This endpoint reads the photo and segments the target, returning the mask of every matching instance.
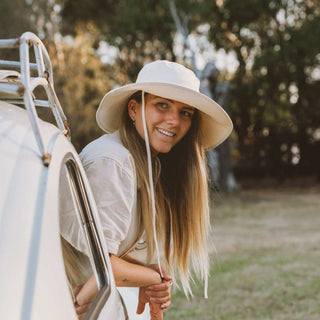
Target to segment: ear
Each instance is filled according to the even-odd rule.
[[[130,118],[134,121],[135,121],[137,110],[138,104],[136,100],[132,99],[131,99],[128,104],[128,111]]]

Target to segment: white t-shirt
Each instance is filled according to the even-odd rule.
[[[107,247],[109,252],[120,257],[126,253],[134,246],[137,241],[141,219],[140,200],[138,200],[137,182],[134,161],[131,154],[123,145],[118,131],[111,134],[106,134],[88,144],[79,155],[84,167],[96,202]],[[62,215],[60,223],[62,236],[80,251],[86,251],[86,248],[82,248],[81,240],[82,234],[73,211],[66,210]]]

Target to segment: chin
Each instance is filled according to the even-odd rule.
[[[163,154],[170,152],[173,146],[162,146],[160,147],[160,146],[152,149],[157,153],[165,153]]]

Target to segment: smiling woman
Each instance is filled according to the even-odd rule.
[[[164,98],[150,94],[145,94],[145,104],[146,110],[145,114],[150,146],[154,156],[159,153],[167,153],[185,136],[191,126],[191,122],[195,109],[183,103],[169,99]],[[135,125],[136,129],[140,136],[144,139],[144,135],[142,111],[142,104],[137,102],[141,100],[141,92],[138,92],[140,99],[134,97],[129,100],[128,107],[129,115]]]
[[[203,280],[207,279],[209,267],[206,240],[210,227],[206,167],[204,150],[218,145],[225,140],[232,130],[232,122],[223,109],[212,100],[199,92],[199,81],[192,71],[179,64],[167,61],[155,61],[142,68],[136,82],[108,92],[103,99],[97,112],[97,124],[108,134],[104,135],[86,146],[80,155],[90,182],[97,204],[106,242],[111,253],[110,259],[117,285],[121,287],[139,287],[139,295],[136,301],[138,314],[143,312],[145,304],[149,302],[151,319],[162,319],[163,315],[162,310],[170,306],[172,277],[161,267],[160,252],[164,258],[165,267],[172,273],[177,269],[186,296],[192,293],[189,285],[190,265]],[[135,259],[130,253],[143,234],[147,244],[147,264]],[[85,291],[88,284],[77,294],[82,297],[91,294],[92,290]],[[66,226],[66,232],[78,233],[75,227]],[[125,300],[129,295],[130,289],[121,289]],[[158,264],[150,264],[152,258],[157,258]]]

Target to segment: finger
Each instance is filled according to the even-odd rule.
[[[166,303],[166,302],[171,300],[171,297],[169,296],[165,297],[151,297],[150,300],[152,303],[161,304]]]
[[[163,279],[167,281],[171,281],[172,280],[172,276],[165,270],[162,268],[162,271]]]
[[[165,290],[167,291],[150,291],[150,293],[148,295],[149,298],[154,297],[152,298],[157,298],[170,297],[171,295],[171,294],[170,290]]]
[[[79,315],[83,313],[86,313],[88,311],[91,304],[92,303],[86,303],[88,304],[80,305],[75,305],[75,309],[77,314]]]
[[[163,274],[163,279],[167,280],[168,281],[172,280],[172,276],[169,275],[167,271],[163,268],[161,266],[162,276]],[[151,268],[155,270],[159,273],[160,273],[160,269],[158,264],[153,264],[149,266]]]
[[[167,281],[165,281],[160,284],[153,285],[146,287],[147,290],[145,291],[161,291],[171,289],[171,282]]]
[[[145,308],[145,303],[139,301],[137,308],[137,309],[136,313],[139,314],[143,313],[143,312]]]
[[[78,320],[81,320],[85,317],[86,313],[84,313],[76,315],[78,316]]]
[[[162,304],[161,305],[161,309],[166,309],[170,306],[171,302],[171,300],[168,300],[168,301]]]

